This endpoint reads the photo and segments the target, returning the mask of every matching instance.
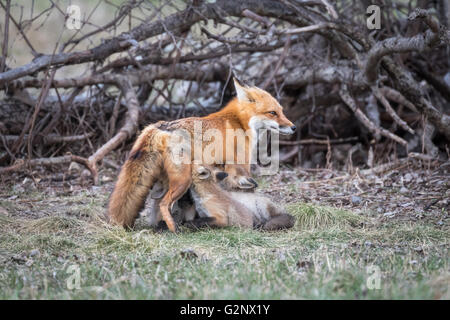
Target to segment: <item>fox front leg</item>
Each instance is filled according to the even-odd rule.
[[[170,159],[166,159],[164,164],[168,179],[168,190],[161,200],[160,205],[160,209],[163,220],[166,222],[167,226],[170,231],[175,232],[176,230],[176,225],[174,220],[171,214],[171,211],[176,201],[177,201],[186,193],[190,186],[192,181],[191,176],[191,166],[187,164],[175,164],[170,161]]]

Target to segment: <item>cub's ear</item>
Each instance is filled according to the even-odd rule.
[[[217,181],[219,181],[219,182],[223,180],[227,177],[228,177],[228,173],[227,173],[223,171],[218,171],[220,172],[217,172],[215,176],[216,176]]]
[[[234,77],[233,76],[233,80],[237,96],[238,100],[241,101],[247,101],[251,100],[251,98],[248,93],[247,89],[249,89],[244,85],[243,85]]]
[[[241,177],[238,182],[239,188],[242,189],[253,189],[257,187],[258,185],[256,181],[252,178],[248,177]]]
[[[200,165],[197,169],[198,177],[203,180],[209,178],[211,174],[211,172],[208,168],[201,166]]]

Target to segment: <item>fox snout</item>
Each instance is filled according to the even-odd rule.
[[[284,135],[289,135],[293,134],[296,130],[296,126],[294,125],[290,126],[280,126],[279,128],[279,132]]]
[[[286,135],[290,135],[294,133],[296,131],[296,127],[283,113],[280,118],[279,125],[279,130],[280,134]]]
[[[294,133],[296,129],[296,126],[291,122],[287,119],[285,120],[287,121],[278,121],[274,119],[268,119],[265,117],[258,117],[256,116],[251,119],[250,123],[250,127],[255,130],[264,129],[274,130],[279,132],[281,134],[286,135],[290,135]]]

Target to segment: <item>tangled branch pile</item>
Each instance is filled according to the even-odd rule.
[[[139,129],[151,122],[209,113],[217,110],[233,96],[230,80],[233,72],[246,82],[268,90],[281,101],[289,118],[301,129],[293,140],[282,142],[282,160],[307,167],[364,165],[368,167],[416,152],[424,153],[431,158],[448,158],[450,135],[450,91],[448,9],[448,1],[411,1],[380,0],[381,30],[368,30],[366,10],[372,1],[282,0],[215,0],[169,1],[131,0],[119,6],[104,0],[82,13],[81,28],[73,31],[67,28],[66,1],[51,0],[39,12],[28,1],[25,8],[8,1],[0,3],[4,12],[0,84],[0,173],[10,172],[24,167],[74,162],[82,163],[91,171],[94,181],[98,182],[98,166],[107,154],[133,139]],[[46,35],[36,36],[46,26]],[[24,9],[31,18],[24,20]]]

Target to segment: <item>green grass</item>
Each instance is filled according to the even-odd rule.
[[[449,232],[432,225],[417,223],[376,223],[361,215],[344,210],[300,203],[289,205],[287,209],[296,217],[297,221],[293,229],[287,231],[269,232],[231,228],[215,230],[207,229],[195,232],[184,230],[177,234],[155,232],[138,223],[135,231],[127,231],[106,225],[101,219],[105,198],[94,197],[90,200],[84,193],[80,198],[70,200],[70,209],[64,208],[50,216],[33,219],[0,215],[0,299],[416,299],[420,298],[429,299],[449,298],[450,277],[448,248]],[[373,270],[379,273],[380,289],[370,289],[371,277]],[[74,272],[78,267],[81,287],[70,289]],[[10,213],[21,206],[10,201],[4,208]],[[59,198],[60,203],[67,203],[68,198]],[[55,199],[48,198],[44,201],[51,203]]]

